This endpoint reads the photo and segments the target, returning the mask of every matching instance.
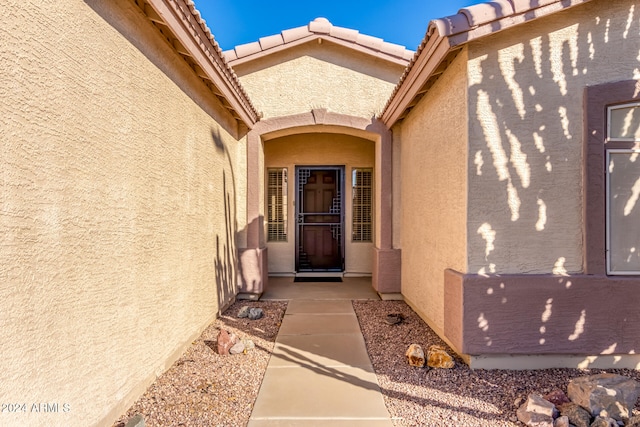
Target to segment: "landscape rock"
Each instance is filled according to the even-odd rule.
[[[424,352],[422,348],[419,344],[411,344],[407,350],[406,355],[408,362],[410,366],[419,367],[424,367],[425,363],[425,356]]]
[[[625,427],[640,427],[640,416],[632,416],[625,425]]]
[[[443,347],[437,345],[433,345],[428,348],[427,354],[427,364],[429,367],[436,368],[450,369],[454,367],[455,363],[451,355],[449,355]]]
[[[593,422],[592,422],[590,427],[619,427],[615,419],[609,418],[604,418],[600,416],[597,416]]]
[[[244,344],[245,348],[247,351],[255,348],[255,344],[252,340],[248,339],[243,339],[242,342]]]
[[[554,427],[570,427],[570,425],[569,418],[566,416],[561,416],[554,420]]]
[[[218,354],[223,355],[228,355],[230,350],[238,341],[238,339],[236,335],[232,333],[230,334],[225,329],[221,329],[218,335],[217,340],[217,346]]]
[[[567,394],[571,401],[581,406],[591,413],[591,415],[596,416],[603,410],[607,411],[610,417],[616,420],[625,421],[631,417],[633,408],[640,394],[640,384],[636,381],[630,378],[619,375],[607,373],[577,378],[570,381]]]
[[[233,355],[242,353],[245,351],[245,347],[244,343],[240,341],[235,344],[230,348],[229,353]]]
[[[126,424],[125,427],[145,427],[145,421],[143,415],[139,414],[136,414],[136,415],[130,418]]]
[[[262,318],[264,315],[264,313],[262,309],[260,308],[251,308],[249,309],[248,318],[251,320],[256,320]]]
[[[391,314],[388,314],[385,319],[385,322],[390,325],[393,325],[402,323],[404,319],[403,315],[399,313],[395,313]]]
[[[554,404],[546,400],[538,394],[532,392],[528,397],[524,404],[523,403],[517,411],[518,420],[529,427],[554,427],[554,420],[557,415],[557,410]]]
[[[249,306],[244,306],[239,309],[237,316],[239,318],[246,318],[249,316],[249,312],[250,308]]]
[[[575,403],[566,403],[560,407],[560,416],[568,416],[570,423],[576,427],[590,427],[591,419],[591,415],[586,410]]]
[[[544,396],[544,399],[554,404],[558,408],[563,405],[570,402],[570,400],[567,396],[563,391],[559,389],[555,389],[549,393]]]

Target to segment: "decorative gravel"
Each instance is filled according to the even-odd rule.
[[[146,427],[193,426],[244,426],[248,423],[275,341],[287,304],[280,301],[255,302],[239,301],[229,307],[218,320],[212,323],[167,372],[162,375],[152,384],[141,398],[115,423],[114,427],[123,427],[129,418],[137,414],[143,414]],[[220,327],[232,332],[242,339],[251,339],[256,346],[245,354],[224,356],[218,355],[216,341]],[[262,318],[254,321],[236,316],[240,308],[245,305],[262,308],[265,314]]]
[[[515,415],[517,405],[533,392],[545,394],[556,388],[564,390],[571,378],[605,372],[601,370],[555,369],[519,371],[495,370],[472,370],[456,356],[456,367],[452,369],[430,369],[410,367],[406,362],[405,351],[411,343],[420,344],[426,351],[430,345],[438,344],[454,354],[408,305],[401,301],[354,301],[353,304],[386,405],[396,426],[445,427],[457,426],[472,427],[522,427]],[[223,426],[238,427],[247,425],[262,381],[287,304],[280,301],[249,302],[239,301],[230,306],[221,317],[212,323],[172,367],[155,381],[144,394],[113,426],[123,427],[128,419],[138,413],[144,416],[146,426]],[[245,354],[221,356],[216,353],[216,338],[221,327],[235,333],[240,339],[251,339],[257,346]],[[235,317],[243,305],[262,308],[266,316],[255,321]],[[405,317],[401,324],[390,325],[386,322],[387,314],[400,313]],[[606,370],[610,372],[631,377],[640,381],[640,371],[628,370]],[[640,406],[636,405],[633,415],[640,415]]]
[[[361,326],[369,355],[380,384],[385,402],[396,426],[450,427],[455,426],[476,427],[523,426],[516,418],[516,400],[525,399],[532,392],[545,394],[556,388],[566,391],[567,383],[574,377],[606,372],[601,370],[557,369],[513,371],[507,370],[473,370],[456,358],[456,367],[452,369],[430,369],[410,367],[406,361],[405,352],[411,343],[420,344],[426,352],[429,346],[436,344],[443,346],[452,354],[450,349],[419,317],[407,304],[401,301],[354,301],[353,305]],[[406,318],[401,324],[389,325],[385,322],[387,314],[400,313]],[[606,370],[640,381],[640,370]],[[640,414],[638,404],[633,415]]]

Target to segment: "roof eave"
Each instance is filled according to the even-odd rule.
[[[440,37],[439,35],[430,38],[399,86],[381,115],[380,119],[389,127],[393,126],[397,121],[406,115],[406,111],[414,99],[420,95],[424,85],[428,79],[435,71],[450,50],[451,46],[447,37]]]
[[[319,41],[341,46],[351,50],[363,53],[399,66],[405,67],[409,64],[408,60],[390,55],[380,52],[376,52],[363,46],[358,45],[329,36],[313,34],[314,35],[306,37],[281,45],[266,49],[250,55],[235,59],[228,59],[227,62],[233,67],[254,61],[285,50],[298,46]]]
[[[441,28],[437,25],[430,25],[429,30],[417,57],[410,65],[406,73],[401,79],[380,116],[381,120],[390,128],[405,117],[426,92],[425,88],[436,70],[440,72],[444,71],[440,64],[446,64],[447,57],[462,48],[462,46],[474,40],[496,33],[523,23],[591,1],[592,0],[558,0],[554,2],[495,20],[486,22],[463,31],[445,35],[440,34]]]
[[[210,82],[218,90],[213,92],[234,117],[250,129],[259,121],[259,116],[237,78],[225,60],[220,49],[214,41],[207,35],[189,7],[186,0],[144,0],[155,12],[154,18],[149,11],[144,11],[151,20],[161,19],[163,24],[167,26],[181,45],[180,55],[191,57],[200,69],[195,70],[199,77]]]

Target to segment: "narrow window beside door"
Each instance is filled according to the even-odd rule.
[[[267,235],[268,241],[287,241],[287,168],[269,168],[267,172],[268,176],[267,200]]]
[[[352,187],[353,201],[352,210],[353,214],[352,229],[352,241],[357,242],[372,242],[372,212],[373,200],[372,169],[364,168],[354,168],[352,172]]]

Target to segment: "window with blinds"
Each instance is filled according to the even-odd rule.
[[[352,241],[357,242],[372,242],[372,220],[373,198],[373,176],[372,169],[366,168],[354,168],[352,172],[352,197],[353,201],[352,208]]]
[[[268,241],[287,241],[287,168],[269,168],[267,172],[267,237]]]

